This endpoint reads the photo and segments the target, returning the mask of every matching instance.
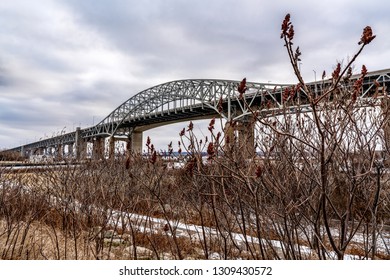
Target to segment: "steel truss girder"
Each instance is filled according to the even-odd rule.
[[[124,102],[99,123],[85,132],[89,136],[99,135],[103,134],[110,135],[114,135],[119,128],[124,122],[128,123],[138,119],[144,119],[161,114],[172,114],[179,110],[183,111],[186,109],[192,110],[200,107],[213,109],[216,113],[220,113],[222,117],[227,117],[224,112],[219,112],[218,105],[220,101],[225,102],[229,99],[236,100],[238,95],[237,88],[240,82],[239,81],[217,80],[202,80],[182,80],[165,83],[148,89],[141,92]],[[246,84],[249,92],[250,90],[253,98],[258,97],[259,94],[270,94],[268,95],[280,94],[283,87],[288,85],[272,85],[278,87],[278,91],[271,89],[269,84],[253,83],[250,82]]]

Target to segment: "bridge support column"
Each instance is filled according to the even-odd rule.
[[[20,155],[21,157],[25,157],[26,155],[25,149],[24,146],[21,146]]]
[[[242,151],[244,157],[246,158],[250,158],[254,156],[256,151],[255,152],[254,137],[254,132],[255,124],[253,118],[246,118],[238,122],[237,126],[238,134],[238,144],[240,151]]]
[[[64,150],[64,146],[62,144],[58,144],[55,148],[55,156],[56,160],[62,160],[63,158]]]
[[[68,151],[67,149],[67,156],[71,158],[73,157],[73,153],[74,153],[73,149],[74,143],[70,143],[72,144],[68,144],[67,147]]]
[[[81,135],[81,128],[79,127],[76,128],[75,141],[75,155],[77,160],[79,160],[82,158],[86,156],[87,146],[87,142],[85,141],[84,140]]]
[[[128,146],[130,151],[133,153],[142,153],[142,145],[143,137],[142,132],[136,132],[134,130],[130,136],[130,141]]]
[[[234,152],[241,157],[245,159],[251,158],[255,154],[254,137],[254,121],[250,118],[245,118],[245,119],[237,121],[233,123],[227,122],[224,129],[225,137],[225,144],[224,151],[226,154],[231,156]]]
[[[109,139],[109,157],[110,159],[114,159],[115,157],[115,140],[114,136],[111,136]]]
[[[226,123],[224,128],[225,140],[224,152],[229,155],[232,153],[236,145],[235,128],[233,124],[232,123],[228,121]]]
[[[93,149],[92,158],[96,160],[105,158],[104,157],[104,138],[98,137],[97,138],[93,140]]]

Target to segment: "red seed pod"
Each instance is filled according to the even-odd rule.
[[[192,131],[193,129],[193,124],[191,120],[190,123],[189,123],[187,131]]]
[[[342,64],[338,63],[335,70],[333,71],[332,76],[333,79],[336,80],[338,79],[340,74],[341,69],[341,65]]]
[[[296,48],[298,49],[296,49],[294,57],[295,61],[299,62],[300,61],[301,61],[300,57],[302,54],[300,51],[299,47]]]
[[[351,97],[353,102],[355,102],[357,98],[357,95],[360,94],[362,87],[363,82],[363,78],[361,76],[359,79],[355,81],[354,86],[353,92]]]
[[[283,92],[283,97],[282,95],[283,99],[283,102],[287,101],[290,94],[290,89],[287,87],[286,87]]]
[[[214,118],[212,119],[211,120],[209,124],[208,129],[210,132],[212,132],[213,128],[214,130],[215,118]]]
[[[286,15],[282,23],[281,30],[282,30],[281,37],[282,39],[285,34],[286,36],[288,31],[290,24],[291,26],[290,18],[290,14],[286,14]]]
[[[209,159],[212,159],[213,158],[215,153],[214,148],[214,146],[212,142],[210,142],[207,149],[207,152],[209,156]]]
[[[244,78],[240,83],[237,89],[240,94],[239,97],[241,99],[243,98],[243,94],[245,93],[247,89],[246,84],[246,78]]]
[[[361,75],[364,77],[364,75],[365,77],[368,72],[367,69],[365,65],[362,65]]]
[[[149,136],[147,137],[146,146],[149,147],[150,147],[151,141],[150,137]]]
[[[370,43],[374,38],[375,40],[376,35],[373,35],[373,34],[372,30],[370,26],[366,26],[363,31],[363,33],[361,37],[361,39],[358,43],[359,45],[362,44],[366,45]]]
[[[219,100],[217,108],[219,113],[221,113],[223,110],[223,101],[222,96]]]
[[[322,74],[322,80],[324,80],[326,76],[326,71],[324,70]]]
[[[218,142],[221,136],[221,132],[218,132],[216,138],[217,143]]]
[[[352,75],[352,67],[349,67],[345,76],[344,75],[344,79],[347,83],[348,82]]]
[[[294,30],[293,25],[290,25],[287,35],[288,38],[291,42],[293,39],[295,34]]]

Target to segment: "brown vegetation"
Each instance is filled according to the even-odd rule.
[[[0,151],[0,162],[9,161],[13,162],[16,161],[23,161],[26,159],[19,155],[21,154],[17,152],[5,151]]]

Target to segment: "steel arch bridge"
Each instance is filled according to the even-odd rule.
[[[225,119],[238,118],[236,109],[241,109],[242,115],[248,112],[239,101],[237,88],[240,83],[239,81],[223,80],[212,80],[201,79],[197,80],[180,80],[169,82],[155,86],[140,92],[127,100],[119,106],[98,124],[83,131],[83,137],[108,136],[113,136],[129,129],[134,129],[140,126],[142,131],[163,124],[197,118],[208,117],[216,114]],[[253,104],[255,100],[271,100],[280,107],[282,105],[279,96],[283,88],[290,85],[254,83],[250,82],[246,83],[247,91],[245,98],[249,104]],[[221,106],[226,109],[221,111]]]
[[[159,126],[182,121],[215,117],[221,117],[227,120],[237,120],[251,113],[249,108],[270,102],[273,104],[272,108],[261,109],[263,113],[267,114],[284,107],[282,95],[284,88],[294,86],[290,84],[278,84],[246,82],[247,90],[242,101],[239,97],[238,88],[240,81],[208,79],[190,79],[173,81],[154,86],[136,94],[121,104],[99,123],[94,126],[82,129],[78,128],[75,132],[61,134],[54,137],[11,149],[11,150],[23,152],[65,145],[76,145],[76,151],[80,141],[92,141],[109,137],[113,140],[115,136],[134,135],[141,134],[141,146],[142,144],[142,131]],[[368,98],[373,91],[375,83],[379,83],[384,90],[390,85],[390,69],[368,73],[364,79],[363,88],[360,99]],[[300,110],[308,103],[308,96],[302,88],[296,97],[301,105]],[[314,91],[326,85],[323,81],[306,84]],[[357,75],[351,78],[358,79]],[[249,107],[244,105],[244,100]],[[289,110],[294,111],[293,106]]]

